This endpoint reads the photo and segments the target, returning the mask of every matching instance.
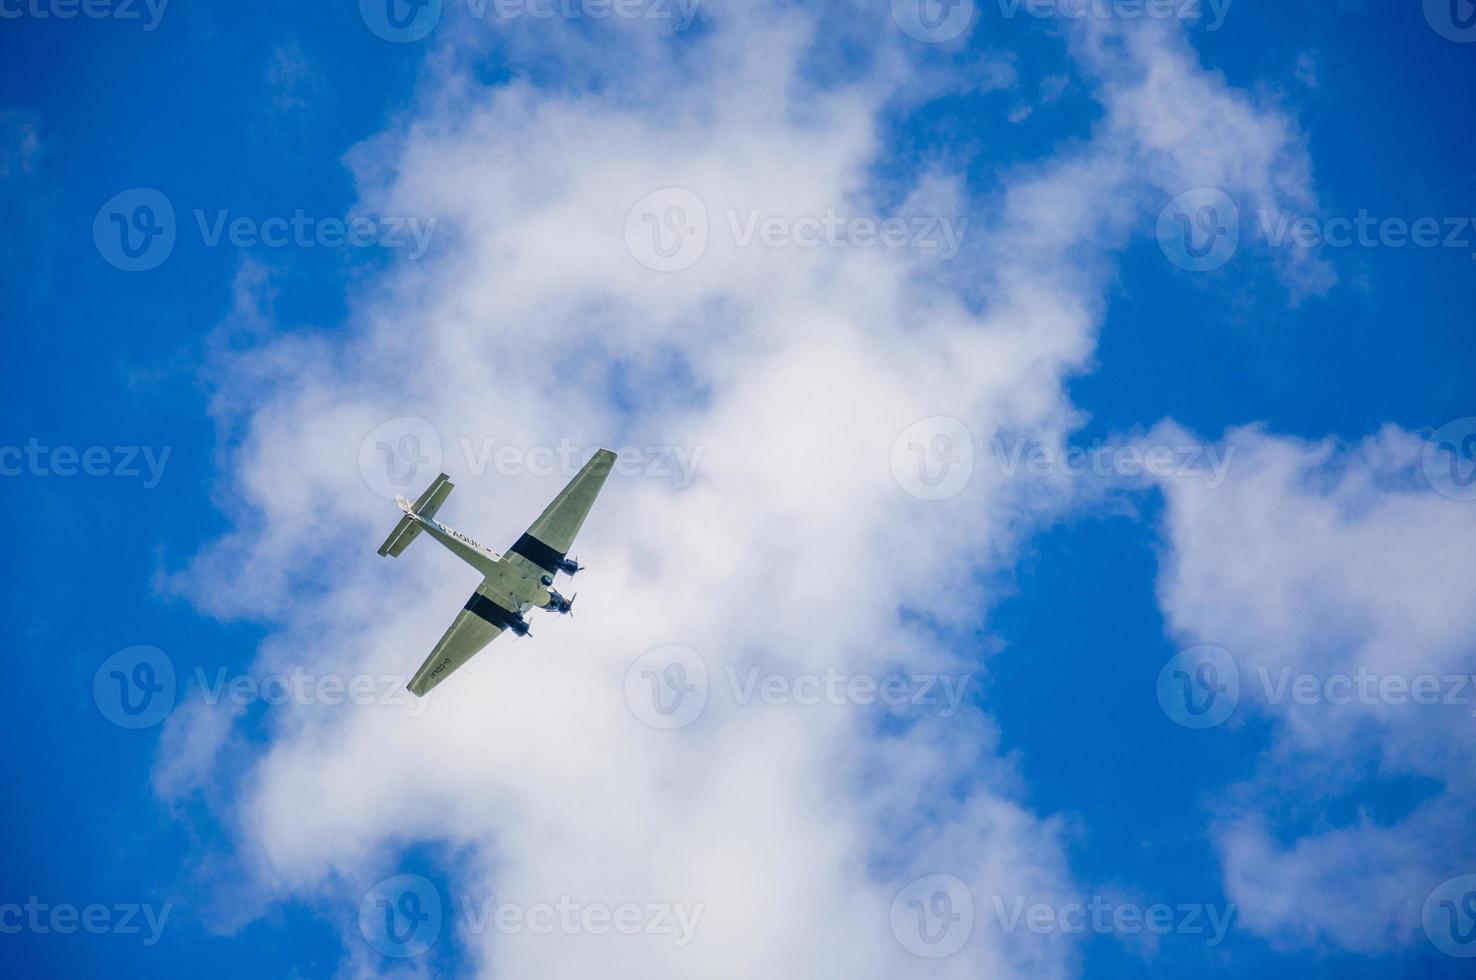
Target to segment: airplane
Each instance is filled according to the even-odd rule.
[[[584,567],[566,556],[617,456],[609,449],[599,449],[505,554],[500,555],[437,520],[435,516],[455,485],[442,472],[413,504],[398,494],[396,499],[404,515],[378,550],[379,556],[398,557],[424,531],[483,574],[483,580],[407,686],[414,695],[422,697],[507,629],[520,637],[529,635],[529,625],[522,614],[534,606],[562,614],[572,613],[573,598],[564,598],[554,587],[554,576],[561,572],[573,576]]]

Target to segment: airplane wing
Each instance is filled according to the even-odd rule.
[[[616,453],[600,448],[545,509],[539,517],[507,552],[506,559],[538,569],[550,576],[558,571],[605,481],[616,459]]]
[[[487,576],[467,602],[409,683],[408,689],[417,696],[423,696],[495,639],[518,618],[516,612],[505,607],[488,595],[507,590],[494,581],[504,576]]]

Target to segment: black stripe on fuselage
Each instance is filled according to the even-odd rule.
[[[509,552],[522,556],[551,575],[557,571],[564,555],[545,543],[525,532],[512,547]]]
[[[504,608],[480,593],[474,593],[465,605],[464,609],[471,612],[491,624],[503,629],[511,628],[514,623],[520,622],[520,617],[514,613]]]

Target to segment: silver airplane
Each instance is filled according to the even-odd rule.
[[[404,515],[378,550],[380,556],[399,557],[423,530],[484,575],[483,580],[409,683],[408,690],[420,697],[427,693],[507,629],[519,636],[528,636],[529,626],[523,614],[533,606],[568,615],[574,598],[565,598],[554,587],[554,576],[561,571],[572,576],[583,568],[567,555],[615,461],[615,453],[600,448],[506,553],[501,556],[434,518],[454,486],[443,472],[413,504],[400,495],[396,499]]]

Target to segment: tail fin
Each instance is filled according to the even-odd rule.
[[[378,550],[378,555],[398,558],[420,533],[421,525],[415,520],[415,516],[428,519],[435,515],[454,487],[446,474],[441,473],[413,504],[400,495],[395,499],[406,516],[403,516]]]

